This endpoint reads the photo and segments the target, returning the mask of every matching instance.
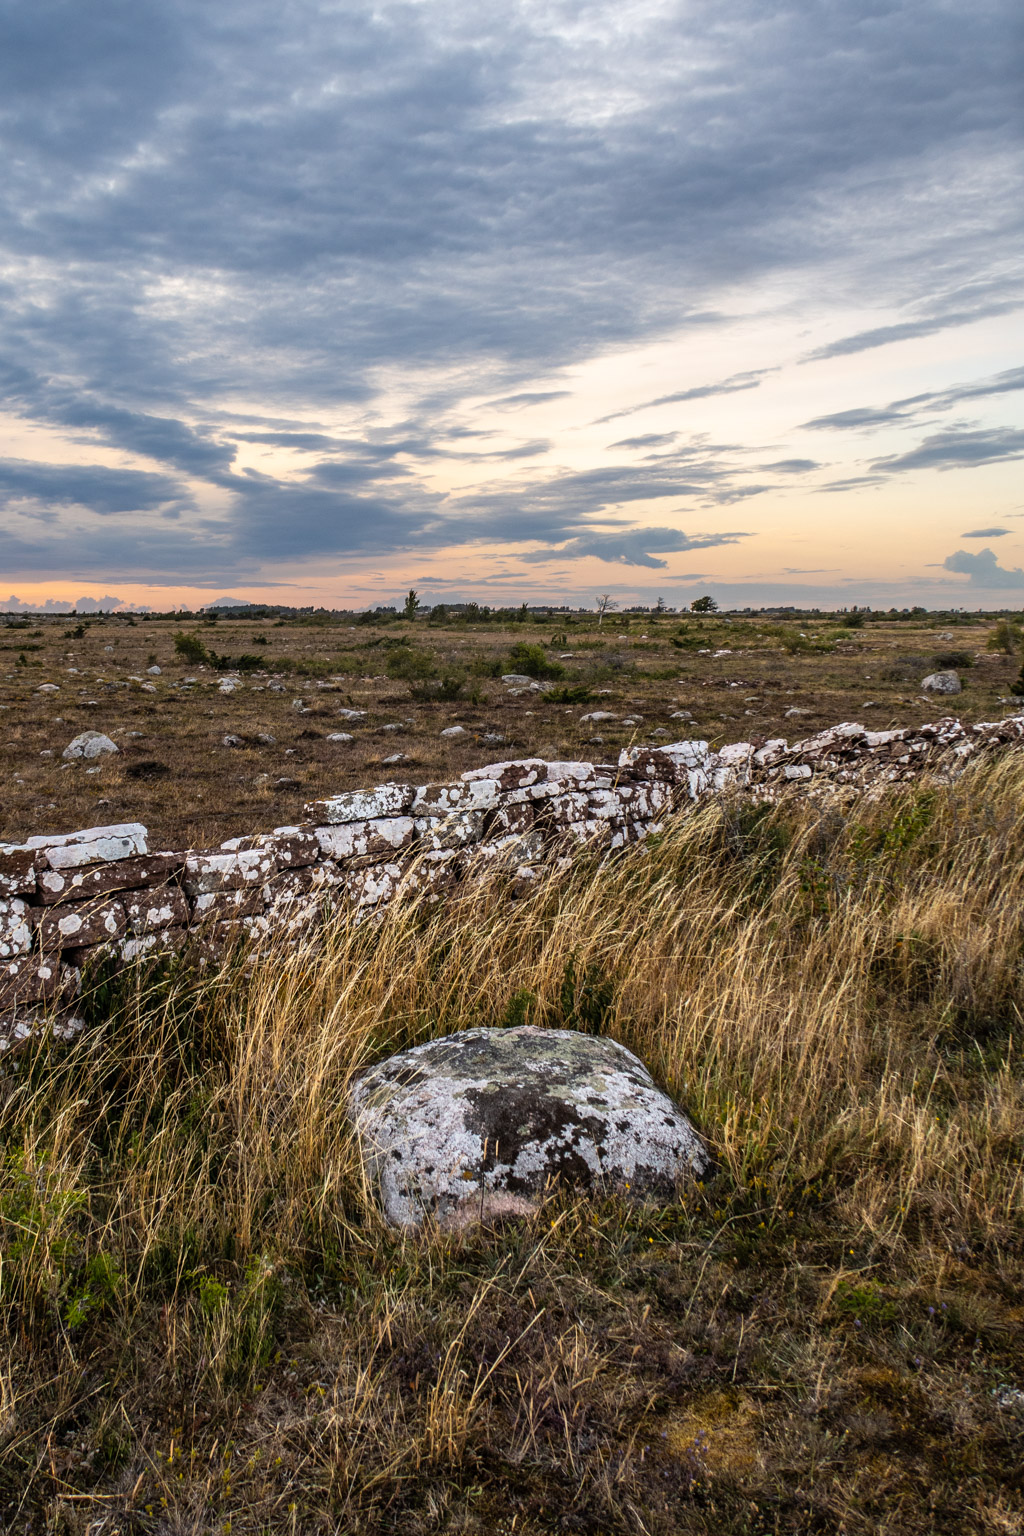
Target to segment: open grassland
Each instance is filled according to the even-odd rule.
[[[968,722],[1001,717],[1019,672],[1020,633],[1007,623],[938,620],[933,616],[844,627],[842,620],[650,616],[570,616],[514,625],[393,621],[377,624],[299,620],[51,619],[0,623],[0,835],[9,838],[137,819],[149,826],[156,846],[214,846],[229,837],[295,821],[309,798],[390,778],[439,779],[509,756],[612,760],[624,745],[702,736],[716,744],[758,736],[800,738],[843,720],[857,720],[872,729],[918,724],[952,711]],[[101,730],[117,742],[119,754],[96,763],[63,763],[63,747],[83,729]],[[920,697],[920,679],[942,665],[959,669],[965,692],[951,699]],[[550,689],[511,691],[500,675],[525,669]],[[174,648],[177,634],[192,637],[207,660],[192,661]],[[236,671],[235,691],[221,693],[218,679]],[[597,722],[584,718],[596,711],[615,717]],[[340,711],[364,712],[353,722]]]
[[[544,1533],[1018,1533],[1024,1526],[1024,1314],[1022,1027],[1024,764],[1014,757],[974,766],[955,786],[923,785],[868,803],[711,804],[608,865],[583,862],[516,903],[495,883],[446,906],[389,908],[377,923],[337,928],[321,951],[278,951],[204,977],[151,972],[94,990],[89,1028],[67,1047],[39,1041],[4,1062],[0,1122],[0,1527],[24,1533]],[[609,1033],[633,1048],[691,1112],[716,1153],[717,1177],[658,1207],[555,1193],[537,1218],[494,1229],[406,1237],[384,1227],[364,1187],[340,1106],[352,1071],[407,1044],[469,1026],[530,1021]]]

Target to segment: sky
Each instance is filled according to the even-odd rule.
[[[67,604],[197,605],[216,596],[358,608],[395,601],[412,585],[426,601],[653,603],[678,606],[707,591],[727,605],[1024,606],[1024,15],[1017,0],[632,0],[360,3],[269,0],[0,0],[0,595],[0,609]]]

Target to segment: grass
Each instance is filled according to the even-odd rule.
[[[4,1061],[0,1121],[0,1526],[22,1533],[539,1533],[1019,1532],[1024,1514],[1024,1421],[995,1394],[1024,1384],[1022,983],[1024,763],[977,764],[954,786],[925,785],[871,802],[710,805],[609,865],[583,862],[514,903],[500,884],[480,884],[444,907],[391,909],[377,923],[334,927],[324,948],[278,951],[207,974],[143,972],[94,996],[92,1025],[68,1046],[39,1041]],[[554,1192],[536,1219],[495,1228],[408,1237],[385,1228],[363,1180],[340,1106],[352,1071],[407,1044],[469,1026],[530,1021],[609,1033],[636,1050],[699,1124],[717,1156],[717,1177],[660,1206]]]
[[[952,699],[921,700],[919,682],[951,648],[950,632],[933,615],[839,631],[832,618],[787,620],[660,616],[610,616],[599,630],[592,615],[565,616],[547,625],[474,625],[399,621],[380,626],[237,619],[184,625],[178,619],[41,619],[38,625],[0,624],[0,681],[0,836],[11,838],[120,821],[143,821],[160,847],[209,847],[237,835],[298,820],[308,799],[396,776],[427,783],[506,757],[614,759],[623,746],[697,736],[718,744],[757,736],[799,739],[838,721],[855,719],[874,729],[918,724],[953,710],[966,721],[997,718],[1016,707],[999,702],[1015,691],[1019,642],[1008,622],[956,621],[955,644],[975,665],[963,671],[964,693]],[[60,753],[85,728],[100,729],[116,740],[120,754],[94,763],[64,764]],[[217,668],[190,661],[175,648],[182,633],[220,661],[247,664],[234,693],[219,692]],[[522,670],[553,679],[546,691],[511,692],[499,678]],[[596,710],[616,716],[597,725],[582,718]],[[365,718],[346,722],[339,708],[365,711]],[[440,736],[453,723],[464,727],[458,738]],[[226,734],[241,740],[241,747],[224,746]],[[328,740],[341,731],[353,739],[343,743]],[[45,682],[60,692],[39,694]]]

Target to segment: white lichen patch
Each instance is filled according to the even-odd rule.
[[[641,1061],[617,1042],[565,1030],[526,1028],[470,1030],[419,1046],[383,1061],[362,1075],[350,1091],[349,1105],[371,1179],[390,1223],[400,1226],[418,1225],[428,1213],[447,1226],[509,1210],[531,1209],[554,1186],[616,1189],[633,1197],[672,1194],[681,1182],[706,1175],[711,1166],[708,1154],[687,1116],[655,1084]]]

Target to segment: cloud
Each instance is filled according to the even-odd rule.
[[[679,434],[674,432],[660,434],[652,433],[625,439],[609,445],[609,450],[622,448],[632,450],[670,445],[675,441]]]
[[[946,558],[942,567],[948,571],[969,575],[970,585],[989,589],[1011,589],[1024,588],[1024,571],[1018,568],[1008,569],[999,566],[997,558],[993,551],[986,549],[974,554],[964,551],[958,551]]]
[[[1011,531],[1001,527],[978,529],[967,531],[960,535],[964,538],[992,538],[1004,536],[1009,534]]]
[[[605,533],[594,532],[578,536],[559,548],[525,552],[517,558],[527,563],[541,563],[559,559],[576,559],[592,557],[611,563],[652,568],[666,568],[667,560],[657,558],[650,551],[677,552],[735,543],[752,535],[741,532],[730,532],[689,536],[676,529],[652,527]]]
[[[854,408],[815,418],[802,424],[804,429],[869,430],[911,420],[916,416],[950,408],[960,403],[994,397],[1024,389],[1024,367],[1006,370],[993,376],[940,391],[925,392],[893,402],[882,408]]]
[[[669,404],[679,403],[751,390],[759,387],[764,376],[776,370],[764,369],[753,372],[740,373],[718,383],[693,387],[658,397],[599,418],[592,425],[601,425],[628,415]]]
[[[875,461],[872,468],[890,474],[925,468],[951,469],[1017,459],[1024,456],[1024,430],[1008,428],[974,429],[955,428],[926,437],[918,447],[902,454],[885,457]]]
[[[806,354],[801,361],[807,362],[854,354],[896,342],[922,338],[950,329],[973,324],[982,319],[1020,309],[1023,299],[1016,297],[1006,302],[994,303],[963,311],[956,311],[911,321],[899,322],[862,331],[829,343]]]
[[[83,596],[73,602],[63,599],[47,598],[41,602],[20,599],[12,593],[7,599],[0,599],[0,612],[11,613],[69,613],[74,611],[82,614],[119,611],[150,612],[149,608],[131,603],[111,594],[98,598]]]
[[[511,410],[526,408],[570,397],[572,391],[564,390],[550,390],[548,391],[530,391],[513,394],[486,402],[490,409]]]
[[[992,0],[963,14],[931,3],[764,6],[745,0],[644,5],[592,0],[584,26],[567,11],[519,1],[473,10],[440,2],[227,0],[207,8],[181,0],[114,0],[95,14],[69,0],[44,0],[19,12],[0,60],[5,155],[0,214],[7,406],[78,462],[3,467],[5,570],[149,572],[222,583],[261,564],[497,537],[568,543],[598,509],[667,495],[725,505],[760,494],[733,451],[574,478],[547,464],[531,484],[501,474],[548,452],[539,439],[461,458],[485,468],[472,492],[441,496],[434,471],[479,424],[480,403],[511,412],[569,397],[547,385],[574,366],[671,336],[685,348],[777,292],[885,308],[909,336],[1008,309],[1022,217],[1013,186],[1018,85],[1011,0]],[[757,390],[769,369],[725,373],[717,380],[661,395],[611,416]],[[320,464],[297,476],[239,473],[235,457],[242,442],[317,454]],[[850,351],[879,344],[885,327],[829,345]]]

